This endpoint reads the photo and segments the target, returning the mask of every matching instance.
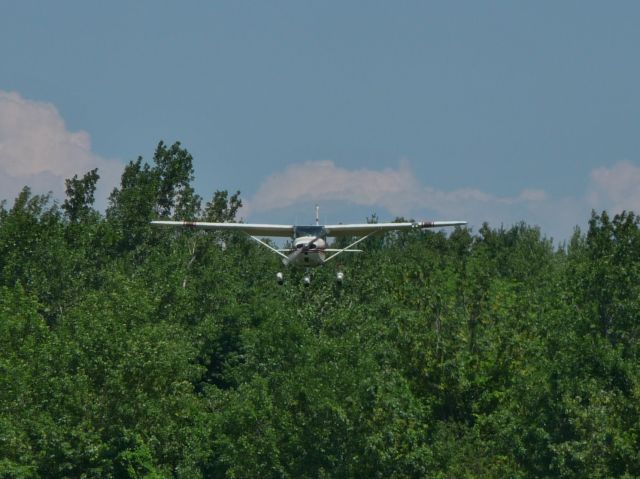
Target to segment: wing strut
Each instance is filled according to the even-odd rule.
[[[278,250],[274,248],[265,242],[254,236],[248,234],[249,237],[260,244],[284,258],[287,259],[287,256]]]
[[[324,260],[324,264],[328,262],[340,254],[346,251],[352,251],[349,249],[371,236],[378,232],[374,231],[360,238],[346,247],[342,249],[339,250]]]

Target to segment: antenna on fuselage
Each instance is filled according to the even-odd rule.
[[[316,215],[316,225],[319,225],[319,205],[317,204],[315,205]]]

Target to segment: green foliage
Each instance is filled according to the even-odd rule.
[[[71,179],[65,180],[67,197],[63,203],[62,208],[66,213],[71,223],[75,223],[83,219],[89,213],[94,202],[94,197],[96,186],[99,176],[96,169],[94,169],[84,175],[82,179],[78,179],[77,174]]]
[[[240,198],[240,192],[238,191],[229,197],[228,192],[225,190],[221,191],[216,191],[211,201],[207,203],[204,211],[204,215],[203,219],[210,222],[233,222],[235,219],[238,211],[242,206],[242,202]]]
[[[186,149],[180,148],[180,143],[176,142],[168,149],[161,140],[157,147],[154,156],[155,167],[153,171],[157,178],[157,203],[156,213],[162,217],[173,216],[177,219],[191,219],[198,213],[200,206],[200,198],[195,193],[191,183],[194,179],[193,174],[192,157]]]
[[[375,237],[363,243],[366,254],[344,257],[345,285],[336,287],[332,267],[315,270],[311,288],[300,285],[301,272],[288,271],[286,285],[278,288],[272,275],[280,268],[279,259],[242,235],[151,230],[148,222],[159,217],[234,222],[242,202],[238,192],[217,191],[203,209],[193,186],[192,156],[178,144],[159,143],[150,165],[140,158],[127,164],[105,215],[92,209],[98,171],[67,180],[67,198],[61,207],[25,187],[9,209],[0,203],[0,478],[78,477],[181,478],[216,477],[423,477],[427,478],[640,477],[640,220],[631,212],[593,214],[586,234],[577,231],[567,246],[556,250],[537,228],[522,224],[496,230],[485,224],[476,235],[466,228],[442,233],[402,232]]]

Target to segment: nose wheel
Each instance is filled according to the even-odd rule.
[[[309,269],[306,269],[303,278],[303,285],[306,287],[310,286],[311,282],[310,271]]]
[[[337,272],[336,277],[336,282],[338,285],[342,285],[344,280],[344,273],[340,271],[341,272]]]
[[[284,281],[284,277],[282,272],[278,272],[276,275],[277,284],[282,285]]]

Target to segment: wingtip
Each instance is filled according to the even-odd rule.
[[[429,228],[442,227],[459,226],[463,226],[467,224],[467,221],[459,221],[423,221],[418,224],[420,228]]]

